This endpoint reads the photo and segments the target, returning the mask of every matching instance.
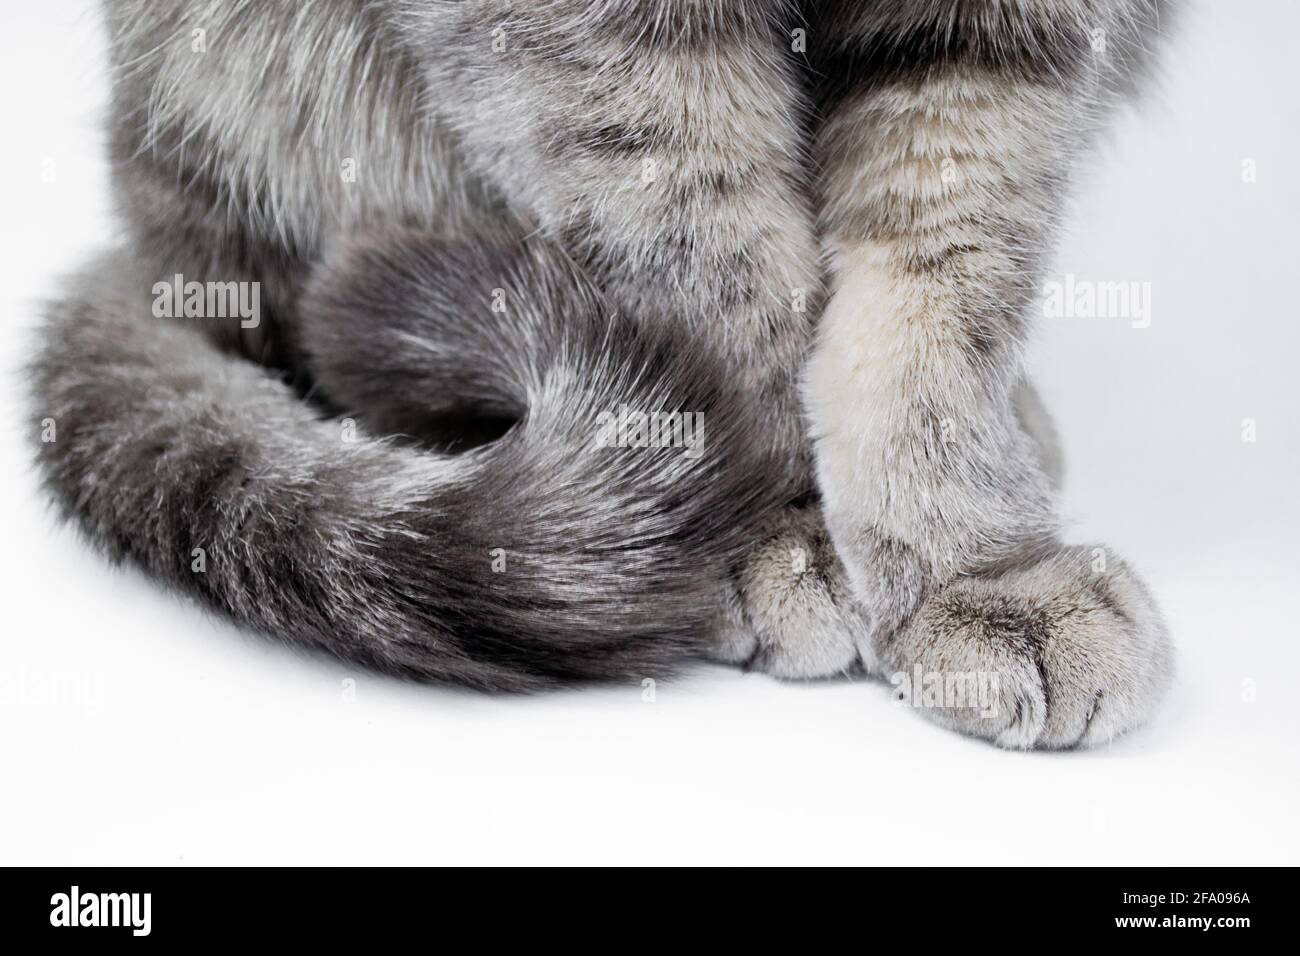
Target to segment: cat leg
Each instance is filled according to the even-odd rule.
[[[843,46],[827,62],[850,74],[822,99],[826,119],[816,144],[823,194],[822,223],[834,280],[804,387],[828,529],[854,591],[871,621],[870,651],[892,668],[957,666],[1038,679],[1047,716],[993,737],[1012,747],[1094,741],[1141,722],[1165,685],[1167,641],[1142,587],[1118,558],[1079,568],[1082,551],[1058,548],[1052,480],[1040,462],[1042,449],[1022,426],[1017,400],[1028,320],[1077,145],[1096,125],[1108,88],[1121,84],[1151,25],[1152,6],[1139,0],[1098,3],[1051,0],[1032,6],[999,7],[996,18],[981,6],[950,3],[834,8],[815,33]],[[1093,730],[1077,726],[1096,695],[1127,702]]]

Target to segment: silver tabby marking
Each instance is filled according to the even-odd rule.
[[[47,486],[96,543],[253,627],[397,673],[519,690],[571,680],[644,678],[703,654],[798,678],[857,671],[998,672],[1002,696],[995,719],[958,707],[928,717],[1015,748],[1098,743],[1143,721],[1168,682],[1171,656],[1163,626],[1141,582],[1109,551],[1058,544],[1051,427],[1024,377],[1021,342],[1073,162],[1111,103],[1133,84],[1165,10],[1156,0],[885,0],[796,4],[780,0],[518,1],[353,0],[110,0],[115,186],[130,239],[86,269],[51,312],[34,370],[37,409],[58,422],[59,440],[39,448]],[[268,318],[257,326],[151,317],[147,291],[177,273],[197,279],[260,282]],[[599,415],[621,407],[702,413],[710,445],[696,458],[670,448],[600,448],[594,440]],[[451,433],[479,446],[455,455],[437,450]],[[338,414],[361,422],[357,442],[341,441]],[[190,569],[194,548],[208,555],[204,573]]]

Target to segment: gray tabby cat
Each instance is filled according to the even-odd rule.
[[[930,718],[1010,747],[1063,747],[1104,741],[1144,720],[1168,682],[1172,657],[1163,625],[1140,580],[1109,551],[1057,544],[1052,431],[1022,375],[1022,340],[1072,162],[1107,107],[1133,79],[1162,12],[1152,0],[891,0],[795,5],[777,0],[537,0],[232,0],[194,5],[172,0],[111,0],[106,4],[115,70],[111,146],[126,243],[86,269],[51,311],[34,369],[36,408],[59,429],[39,451],[47,486],[96,543],[252,627],[395,673],[491,688],[530,689],[577,679],[642,679],[703,655],[798,679],[839,674],[990,675],[995,699],[922,708]],[[150,299],[178,274],[187,280],[260,283],[261,321],[153,317]],[[598,423],[622,409],[700,416],[703,450],[598,442]]]

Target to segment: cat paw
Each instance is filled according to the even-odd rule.
[[[1173,654],[1164,624],[1144,585],[1124,563],[1103,548],[1072,547],[1061,549],[1036,564],[994,575],[957,578],[925,599],[905,627],[888,640],[881,653],[889,661],[898,698],[941,725],[1015,749],[1064,749],[1101,744],[1144,723],[1171,682]]]
[[[869,645],[867,621],[853,600],[842,566],[823,527],[820,512],[815,507],[791,508],[777,514],[727,590],[723,620],[715,640],[715,657],[784,679],[806,679],[827,677],[874,665],[874,655],[862,660],[863,649]]]

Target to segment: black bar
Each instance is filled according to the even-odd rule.
[[[600,877],[436,872],[422,869],[13,868],[0,871],[0,918],[5,942],[55,943],[73,936],[85,943],[197,942],[205,945],[275,942],[369,942],[423,939],[428,946],[455,945],[447,934],[472,933],[496,941],[516,933],[531,934],[534,944],[557,942],[556,929],[588,936],[594,926],[625,934],[626,941],[690,939],[689,925],[712,921],[744,936],[757,930],[799,942],[800,934],[849,933],[868,945],[878,935],[990,943],[1048,932],[1062,945],[1101,938],[1182,943],[1198,938],[1229,944],[1260,930],[1284,931],[1290,920],[1281,913],[1294,875],[1286,869],[882,869],[869,872],[758,875],[628,874]],[[117,921],[117,927],[69,924]],[[72,918],[73,886],[80,911]]]

